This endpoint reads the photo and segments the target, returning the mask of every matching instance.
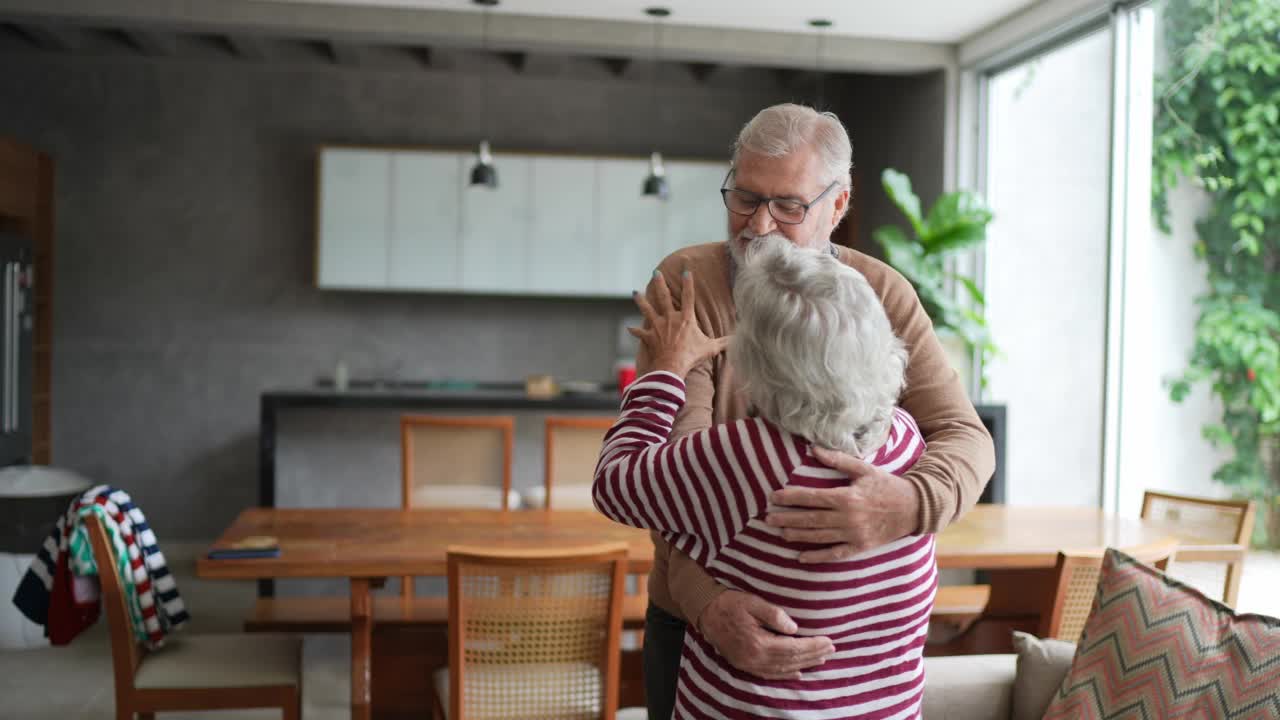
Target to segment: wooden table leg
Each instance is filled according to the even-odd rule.
[[[351,704],[351,717],[355,720],[371,720],[372,609],[371,611],[370,580],[366,578],[351,578]]]

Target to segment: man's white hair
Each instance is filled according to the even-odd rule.
[[[808,106],[787,103],[772,106],[759,111],[741,130],[734,145],[733,162],[735,167],[741,154],[745,151],[772,157],[783,157],[800,148],[811,145],[817,152],[825,169],[824,185],[838,180],[843,187],[849,187],[852,162],[851,142],[845,128],[836,115],[830,112],[820,112]]]
[[[863,275],[827,253],[797,247],[779,238],[764,238],[752,247],[733,284],[738,322],[729,347],[729,361],[740,373],[748,398],[759,416],[820,446],[863,456],[884,444],[903,385],[907,354],[902,342],[894,334],[884,308]]]

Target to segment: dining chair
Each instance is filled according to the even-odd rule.
[[[591,488],[605,433],[617,422],[611,417],[575,416],[552,416],[546,418],[544,424],[544,481],[540,498],[535,496],[530,499],[531,506],[559,509],[594,509]]]
[[[1221,598],[1225,604],[1234,608],[1237,601],[1246,553],[1253,531],[1256,509],[1253,501],[1239,500],[1222,500],[1152,491],[1145,491],[1140,515],[1144,519],[1166,524],[1180,536],[1178,555],[1173,574],[1177,575],[1177,567],[1191,563],[1200,564],[1226,564]]]
[[[467,508],[509,510],[510,504],[514,436],[514,418],[510,416],[477,417],[414,415],[401,416],[402,508]],[[406,599],[413,598],[413,578],[404,576],[401,580],[401,596]]]
[[[101,586],[101,600],[106,607],[111,646],[117,718],[152,718],[155,712],[268,708],[280,708],[284,720],[299,720],[301,713],[301,639],[275,634],[235,635],[231,634],[197,635],[184,632],[169,636],[161,649],[148,652],[136,640],[122,585],[116,571],[116,555],[104,526],[95,514],[84,517]]]
[[[447,550],[449,663],[432,678],[436,693],[435,716],[441,720],[486,720],[519,716],[528,720],[615,720],[618,698],[623,587],[627,562],[627,545],[615,543],[577,548],[524,550],[451,547]]]
[[[593,510],[592,485],[605,434],[617,422],[615,417],[585,416],[550,416],[544,420],[544,484],[528,494],[525,507],[565,510]],[[647,576],[634,576],[627,579],[627,603],[636,603],[643,607],[648,605]],[[643,629],[633,628],[624,630],[622,638],[623,650],[630,651],[641,649],[643,641]]]
[[[1083,551],[1062,551],[1058,553],[1055,569],[1054,592],[1051,611],[1043,616],[1039,633],[1041,637],[1077,642],[1084,628],[1094,600],[1103,562],[1105,549],[1092,549]],[[1167,569],[1170,560],[1180,548],[1175,539],[1161,542],[1119,549],[1136,560],[1163,570]]]

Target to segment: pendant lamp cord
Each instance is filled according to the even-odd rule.
[[[816,81],[817,90],[816,105],[816,109],[820,111],[824,110],[825,99],[824,94],[824,84],[823,61],[825,42],[826,28],[819,28],[816,46],[816,59],[815,64],[817,76]]]
[[[651,126],[652,136],[651,140],[652,146],[651,151],[656,152],[660,134],[658,130],[658,121],[660,114],[657,101],[658,95],[657,91],[659,66],[658,61],[662,35],[661,18],[655,15],[654,22],[651,85],[651,104],[653,116]]]
[[[486,127],[485,140],[491,139],[493,127],[493,122],[489,111],[490,75],[490,70],[487,63],[492,59],[488,57],[489,39],[490,7],[486,5],[482,12],[482,46],[484,50],[486,64],[483,69],[482,78],[482,111]]]

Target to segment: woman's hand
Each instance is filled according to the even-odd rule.
[[[671,295],[664,276],[656,271],[650,283],[649,291],[655,299],[651,304],[646,294],[634,293],[634,300],[647,321],[644,328],[628,328],[629,332],[643,342],[649,351],[653,370],[664,370],[684,378],[693,367],[723,351],[728,346],[729,338],[708,338],[698,325],[695,314],[695,295],[692,275],[687,269],[683,274],[682,307],[678,312],[674,307]]]

